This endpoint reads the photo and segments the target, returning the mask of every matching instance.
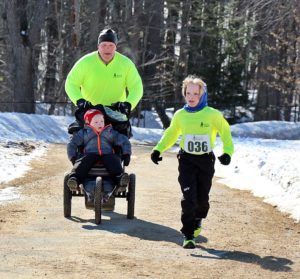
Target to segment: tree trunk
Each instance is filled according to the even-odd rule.
[[[89,23],[90,21],[89,28],[89,38],[88,43],[87,41],[89,51],[93,51],[92,50],[97,48],[97,42],[98,36],[104,24],[103,24],[105,19],[105,15],[99,15],[99,11],[101,10],[101,1],[89,0],[87,10],[88,8],[89,14],[88,12],[89,18]]]
[[[12,67],[11,56],[11,46],[7,38],[7,26],[6,15],[4,12],[0,18],[0,112],[7,111],[13,111],[12,104],[13,91],[12,88],[13,84],[10,75],[12,71],[8,70]],[[5,3],[2,1],[0,1],[0,10],[3,11],[5,10]]]
[[[265,43],[262,44],[261,62],[258,66],[258,73],[259,85],[257,99],[255,118],[256,121],[269,120],[280,120],[280,90],[278,89],[278,85],[276,81],[276,64],[276,54],[273,49],[276,49],[276,42],[273,35],[269,34],[268,38]]]
[[[33,48],[37,42],[39,42],[41,26],[45,16],[47,7],[47,1],[45,0],[38,1],[35,6],[30,22],[35,23],[30,26],[27,14],[27,1],[5,0],[5,11],[7,18],[8,34],[10,43],[12,46],[12,56],[14,67],[12,74],[12,77],[14,81],[14,96],[13,98],[14,106],[13,110],[17,112],[34,113],[35,109],[34,99],[34,87],[35,79],[33,63]]]
[[[183,101],[182,92],[182,83],[183,79],[187,76],[188,70],[189,47],[188,36],[189,25],[191,10],[191,0],[187,0],[185,4],[184,4],[182,8],[181,23],[180,35],[179,48],[179,56],[177,66],[175,69],[175,103],[178,103],[178,105],[176,105],[175,109],[176,111],[179,107],[179,103],[182,102]]]
[[[163,21],[164,15],[163,11],[164,9],[164,0],[151,1],[153,0],[145,0],[145,11],[148,11],[146,23],[144,27],[144,58],[145,64],[143,73],[144,75],[144,85],[146,89],[145,92],[146,98],[152,99],[156,97],[160,102],[164,100],[164,97],[162,93],[161,78],[160,62],[158,62],[161,54],[162,46],[164,35]],[[155,105],[155,109],[156,109],[160,117],[164,127],[169,127],[170,122],[164,110],[162,110],[159,106]]]
[[[45,84],[44,102],[50,102],[50,107],[47,114],[53,114],[55,109],[55,103],[57,94],[56,89],[57,59],[57,51],[59,50],[58,45],[59,45],[58,38],[57,14],[57,1],[49,1],[49,11],[48,16],[46,22],[46,26],[47,34],[46,32],[47,48],[47,54]]]

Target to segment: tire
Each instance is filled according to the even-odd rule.
[[[130,174],[130,179],[128,188],[127,199],[128,204],[127,207],[127,219],[134,219],[135,201],[135,194],[136,178],[135,174]]]
[[[67,183],[69,176],[68,174],[65,174],[64,181],[64,196],[63,200],[64,212],[64,217],[69,218],[71,215],[71,208],[72,194],[67,184]]]
[[[101,219],[102,201],[102,177],[98,177],[96,178],[95,195],[94,199],[95,203],[95,222],[97,225],[101,223]]]

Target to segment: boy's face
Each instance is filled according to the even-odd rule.
[[[186,103],[189,105],[187,106],[193,107],[197,106],[200,100],[201,94],[200,92],[200,88],[198,84],[188,83],[190,84],[187,84],[185,97]]]
[[[104,119],[103,115],[98,114],[96,115],[95,115],[92,119],[90,123],[90,127],[91,126],[98,131],[99,131],[105,126]]]

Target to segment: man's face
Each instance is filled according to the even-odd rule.
[[[98,51],[100,55],[102,60],[106,63],[108,63],[113,59],[116,49],[116,45],[114,43],[110,42],[104,42],[106,41],[102,42],[98,45]]]
[[[104,119],[103,115],[97,114],[92,118],[92,119],[90,123],[90,127],[91,126],[99,132],[104,126],[105,125],[104,120]]]

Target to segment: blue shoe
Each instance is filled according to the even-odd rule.
[[[193,238],[191,239],[184,238],[183,247],[185,249],[195,249],[196,247],[196,243],[194,239]]]

